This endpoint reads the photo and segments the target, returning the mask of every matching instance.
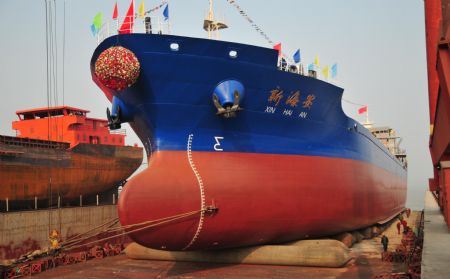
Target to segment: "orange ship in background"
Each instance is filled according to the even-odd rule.
[[[70,147],[74,147],[80,143],[99,144],[107,145],[124,146],[125,131],[121,130],[109,131],[108,126],[108,121],[103,119],[89,118],[87,116],[88,110],[81,109],[67,106],[59,106],[55,107],[31,109],[27,110],[22,110],[15,112],[20,120],[12,122],[12,127],[16,132],[16,137],[44,140],[64,142],[70,143]]]
[[[16,137],[0,136],[0,200],[19,201],[36,199],[43,200],[54,199],[59,196],[62,200],[67,200],[101,193],[117,187],[124,181],[140,166],[143,156],[143,150],[139,147],[125,146],[125,130],[120,130],[113,133],[109,131],[107,120],[86,117],[89,111],[67,106],[32,109],[17,111],[19,119],[11,124],[16,133]]]

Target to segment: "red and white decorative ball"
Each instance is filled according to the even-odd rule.
[[[114,46],[116,47],[111,47],[105,50],[100,54],[95,63],[95,74],[98,78],[100,82],[108,88],[118,91],[131,86],[135,83],[140,73],[140,64],[134,53],[128,49],[120,46]]]

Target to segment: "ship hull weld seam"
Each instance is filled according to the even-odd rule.
[[[201,203],[201,207],[200,218],[198,226],[196,231],[192,239],[189,244],[185,246],[182,250],[185,250],[189,248],[194,244],[198,237],[203,227],[203,223],[204,219],[206,206],[205,205],[205,194],[203,182],[199,172],[198,171],[196,167],[192,158],[192,148],[193,134],[188,135],[187,150],[187,155],[189,164],[197,180],[199,187],[200,191]]]

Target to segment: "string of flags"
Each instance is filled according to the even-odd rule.
[[[337,67],[337,63],[334,63],[334,64],[330,66],[328,65],[322,68],[322,76],[327,79],[331,77],[332,78],[336,78],[338,69]],[[315,71],[321,68],[319,63],[319,59],[317,55],[316,57],[315,55],[314,62],[307,65],[307,70],[310,71]]]
[[[237,2],[236,0],[227,0],[227,2],[235,8],[244,19],[246,19],[257,32],[266,40],[268,44],[272,45],[273,49],[277,50],[278,52],[278,57],[283,56],[283,58],[285,58],[289,59],[290,58],[284,56],[282,52],[281,43],[279,43],[275,44],[273,40],[262,30],[262,28],[257,25],[250,17],[240,6]]]
[[[147,15],[156,11],[164,7],[163,13],[164,21],[169,20],[169,8],[168,1],[164,0],[159,4],[149,10],[145,11],[145,5],[144,0],[141,0],[137,14],[134,13],[134,0],[132,0],[124,21],[119,30],[119,34],[131,33],[134,23],[134,19],[138,17],[143,18]],[[283,55],[281,43],[275,44],[273,40],[259,27],[239,5],[236,0],[228,0],[226,1],[237,10],[241,16],[245,18],[251,25],[274,49],[278,51],[278,57],[283,56],[283,58],[291,59]],[[336,63],[330,66],[326,66],[321,69],[322,75],[325,79],[332,78],[336,78],[337,74],[337,65]],[[91,31],[94,36],[98,33],[102,25],[103,18],[103,14],[100,12],[95,15],[92,25],[91,23]],[[312,71],[320,69],[319,58],[316,54],[314,62],[307,65],[307,70]],[[292,57],[295,64],[301,63],[301,54],[300,49],[297,49]],[[118,20],[118,7],[116,1],[111,19]]]
[[[337,63],[334,63],[331,67],[327,65],[321,69],[322,76],[326,79],[332,78],[336,78],[337,74]],[[307,70],[310,71],[316,71],[320,68],[319,57],[316,55],[314,59],[314,62],[307,65]],[[300,49],[297,49],[293,55],[293,60],[295,64],[297,64],[301,62],[301,54]],[[281,52],[282,47],[281,43],[278,43],[273,46],[273,50],[274,49],[278,51],[278,57],[282,56],[282,50]],[[282,63],[286,63],[286,61],[283,56],[282,61]]]
[[[282,47],[281,43],[275,44],[273,40],[257,25],[239,5],[236,0],[227,0],[227,2],[233,6],[238,11],[241,16],[245,18],[258,33],[271,45],[272,45],[274,49],[278,51],[278,56],[284,56],[282,52]],[[322,74],[327,80],[331,75],[331,78],[335,78],[337,75],[337,65],[335,62],[331,67],[327,66],[322,69]],[[293,61],[297,64],[301,62],[301,56],[300,49],[297,49],[293,56]],[[315,67],[320,68],[319,60],[318,56],[316,56],[313,64],[308,64],[308,70],[314,70]]]
[[[144,15],[144,16],[156,11],[161,8],[165,5],[167,5],[166,6],[163,12],[164,17],[168,19],[169,16],[168,3],[166,0],[163,0],[160,4],[145,12]],[[145,0],[142,0],[142,4],[144,1]],[[167,13],[166,11],[167,9]]]
[[[241,7],[237,4],[235,0],[227,0],[227,2],[237,9],[237,10],[251,25],[269,44],[273,46],[274,45],[274,41],[255,23]],[[279,53],[281,53],[281,46],[280,44],[280,49]]]
[[[134,0],[132,0],[129,7],[123,23],[122,24],[118,32],[122,34],[125,33],[130,33],[133,28],[135,18],[144,18],[145,16],[158,10],[165,6],[163,13],[164,19],[166,22],[169,18],[169,8],[168,1],[164,0],[159,4],[149,10],[145,11],[145,5],[144,0],[142,0],[139,6],[137,15],[134,12]],[[103,12],[98,12],[95,16],[92,23],[90,27],[93,36],[97,35],[100,29],[103,24]],[[118,19],[118,6],[116,1],[114,7],[112,17],[113,21]]]

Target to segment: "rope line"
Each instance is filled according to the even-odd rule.
[[[86,232],[67,238],[65,241],[61,242],[61,245],[66,245],[74,243],[72,242],[77,242],[83,235],[83,237],[87,235],[88,235],[94,231],[103,227],[110,223],[115,224],[117,223],[118,219],[119,218],[114,218],[98,226],[91,229]]]
[[[168,4],[168,1],[163,1],[158,5],[157,5],[151,9],[146,11],[144,14],[145,15],[147,15],[161,8],[166,4]]]
[[[153,225],[153,223],[168,221],[172,221],[177,219],[186,217],[192,214],[195,214],[199,212],[193,211],[191,212],[185,213],[168,217],[158,219],[139,223],[122,226],[114,228],[110,228],[114,223],[111,224],[108,229],[98,232],[94,234],[84,233],[86,234],[84,237],[69,241],[69,242],[64,243],[65,247],[70,247],[76,244],[103,233],[113,233],[140,226],[149,225]],[[91,230],[92,231],[93,231],[102,227],[108,224],[108,221],[100,226]],[[114,221],[114,218],[113,220],[110,221]],[[132,232],[127,232],[130,233]],[[101,238],[100,241],[102,240]],[[82,244],[85,245],[87,244]]]
[[[364,104],[362,104],[350,101],[343,98],[342,99],[343,101],[350,104],[360,106],[367,106]]]
[[[227,2],[235,8],[242,17],[248,21],[251,25],[267,42],[268,43],[272,46],[274,45],[274,41],[255,23],[241,7],[237,4],[235,0],[227,0]]]
[[[145,226],[137,228],[117,234],[112,236],[106,237],[99,239],[86,243],[75,245],[75,243],[71,245],[62,246],[61,250],[67,251],[86,246],[96,243],[111,239],[130,234],[144,230],[171,222],[176,220],[185,218],[197,214],[203,210],[197,210],[181,214],[163,218],[155,220],[147,221],[141,223],[124,226],[119,228],[115,228],[115,230],[120,229],[121,230],[128,228],[145,225]],[[76,242],[78,243],[87,239],[86,238]],[[107,230],[103,232],[108,232]]]
[[[240,6],[237,2],[236,0],[227,0],[228,3],[233,6],[244,19],[248,21],[248,22],[253,28],[253,29],[261,35],[271,47],[274,47],[275,42],[267,35],[267,33],[262,30],[262,28],[257,25],[254,20],[252,20],[249,16]],[[291,63],[291,64],[294,63],[293,59],[288,55],[284,54],[283,51],[280,51],[282,57]]]

